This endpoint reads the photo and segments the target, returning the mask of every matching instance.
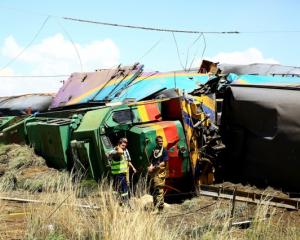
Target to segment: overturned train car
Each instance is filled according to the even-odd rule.
[[[0,97],[0,131],[8,126],[21,120],[25,118],[34,113],[48,110],[49,107],[53,99],[53,94],[25,94],[27,95],[22,95],[6,97]]]
[[[49,166],[61,169],[74,169],[89,177],[99,180],[110,171],[107,155],[120,138],[126,136],[129,141],[129,149],[134,164],[141,173],[145,173],[149,164],[149,158],[155,145],[155,139],[158,135],[162,136],[169,155],[168,173],[166,190],[186,190],[194,185],[194,181],[200,181],[200,176],[206,181],[213,182],[213,177],[212,173],[207,177],[197,174],[197,163],[200,158],[200,154],[196,136],[193,130],[193,120],[202,121],[200,125],[205,125],[210,121],[202,111],[202,107],[212,112],[211,119],[214,115],[215,105],[214,99],[207,96],[192,99],[180,90],[175,90],[173,86],[190,91],[208,80],[208,74],[199,74],[195,71],[162,73],[157,72],[143,73],[141,64],[125,67],[120,66],[115,69],[101,70],[91,73],[84,73],[72,74],[54,98],[48,111],[33,114],[3,128],[0,134],[0,142],[5,143],[16,143],[27,144],[33,147],[35,151],[46,159]]]
[[[239,75],[232,73],[220,74],[219,70],[199,69],[187,72],[178,71],[165,73],[153,72],[143,72],[143,65],[135,64],[131,66],[97,71],[92,73],[75,73],[70,76],[53,100],[48,111],[38,113],[7,125],[0,131],[0,142],[5,143],[17,142],[31,145],[35,151],[46,159],[49,165],[61,169],[75,169],[97,180],[109,172],[108,153],[120,137],[127,137],[132,158],[140,173],[145,173],[149,162],[149,157],[155,144],[155,136],[162,135],[170,158],[166,190],[186,191],[202,183],[206,184],[226,180],[263,184],[269,184],[294,191],[300,191],[298,170],[300,153],[296,147],[300,140],[297,135],[300,130],[299,118],[297,110],[299,94],[298,89],[284,86],[292,84],[300,84],[300,78],[296,76],[279,75],[259,75],[247,74],[242,71]]]
[[[231,85],[225,90],[224,97],[221,128],[223,141],[226,146],[225,155],[222,161],[226,178],[240,182],[247,182],[254,183],[260,186],[276,186],[291,191],[300,191],[300,176],[299,172],[300,166],[300,150],[299,146],[300,142],[300,89],[290,87]]]
[[[193,132],[191,123],[193,118],[207,123],[209,120],[201,113],[196,113],[197,103],[191,103],[185,97],[181,96],[172,99],[152,100],[126,104],[119,104],[111,106],[107,104],[100,106],[67,110],[52,111],[36,114],[6,128],[2,131],[1,141],[5,143],[17,142],[31,145],[39,155],[43,156],[47,161],[49,166],[61,169],[73,169],[87,176],[98,180],[110,171],[107,155],[113,148],[120,137],[127,136],[129,143],[129,149],[133,163],[140,173],[146,173],[149,163],[149,158],[155,145],[155,139],[159,134],[164,140],[164,146],[168,151],[169,159],[168,166],[167,189],[184,191],[193,188],[195,180],[200,181],[201,176],[204,182],[213,182],[213,174],[208,174],[197,175],[197,163],[200,158],[197,139]]]

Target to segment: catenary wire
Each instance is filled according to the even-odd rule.
[[[84,19],[72,17],[63,16],[59,16],[52,14],[33,11],[25,9],[20,9],[11,7],[1,6],[0,5],[0,9],[3,9],[11,11],[18,12],[29,15],[45,16],[49,16],[53,18],[59,18],[70,21],[86,23],[102,25],[110,26],[115,27],[119,27],[136,29],[145,30],[165,32],[174,32],[192,34],[198,34],[202,33],[207,34],[266,34],[289,33],[300,33],[300,30],[287,30],[283,29],[277,30],[272,30],[250,31],[235,31],[237,30],[231,31],[209,31],[189,30],[169,29],[163,28],[159,28],[142,26],[130,25],[114,23],[91,20]]]
[[[181,66],[184,72],[184,70],[185,70],[181,59],[178,46],[176,38],[174,32],[172,32],[172,34],[175,45],[177,52],[178,59]]]
[[[50,17],[51,16],[47,16],[36,33],[29,43],[13,58],[6,64],[0,69],[0,71],[4,70],[6,68],[16,61],[32,44],[36,39],[39,35],[45,26],[48,21]]]
[[[159,44],[162,40],[162,38],[161,38],[153,44],[142,56],[143,57],[139,58],[137,62],[139,62],[145,57],[152,52],[153,49],[159,45]]]
[[[206,49],[207,45],[206,40],[204,33],[200,34],[202,35],[204,45],[201,56],[200,61],[201,62],[202,62]],[[196,58],[197,54],[198,51],[195,52],[197,53],[195,53],[193,58],[190,64],[188,71],[190,71]]]
[[[0,75],[0,78],[54,78],[67,77],[71,75],[69,74],[62,74],[60,75]]]
[[[57,17],[56,20],[58,24],[69,39],[75,51],[77,57],[79,61],[81,72],[83,72],[83,66],[80,54],[78,49],[71,36],[63,25],[59,20]]]
[[[189,58],[189,54],[190,50],[197,42],[200,38],[201,38],[202,34],[203,33],[199,34],[195,40],[191,43],[187,49],[187,51],[185,65],[184,69],[188,68],[187,67],[188,62]]]
[[[164,28],[158,28],[141,26],[133,25],[128,25],[113,23],[96,21],[83,19],[67,17],[61,17],[64,19],[70,21],[75,21],[84,23],[88,23],[116,27],[128,28],[135,29],[153,31],[167,32],[176,33],[181,33],[194,34],[198,34],[203,33],[203,31],[189,30],[168,29]],[[214,34],[239,34],[239,32],[237,31],[205,31],[205,33]]]

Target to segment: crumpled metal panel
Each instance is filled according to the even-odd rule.
[[[227,79],[231,81],[232,84],[253,85],[258,85],[279,86],[299,86],[300,84],[300,77],[282,76],[277,76],[250,75],[238,75],[231,73],[227,76]]]
[[[127,98],[133,98],[137,101],[141,100],[152,94],[161,90],[168,89],[177,88],[186,92],[187,93],[199,87],[199,84],[204,84],[208,79],[208,74],[203,74],[195,72],[197,71],[189,72],[178,71],[174,72],[146,72],[144,73],[136,79],[134,81],[130,86],[122,91],[118,97],[112,101],[122,101]]]
[[[114,69],[98,70],[100,71],[85,73],[73,73],[56,95],[50,107],[51,108],[63,107],[64,106],[97,101],[103,101],[107,102],[112,101],[122,101],[127,98],[132,98],[138,101],[143,99],[161,90],[174,88],[178,88],[187,92],[189,92],[198,87],[199,84],[205,83],[208,79],[208,74],[202,74],[195,71],[184,72],[180,71],[168,72],[146,72],[142,73],[143,69],[143,65],[136,64],[129,67],[118,67]]]
[[[300,76],[300,67],[284,66],[285,65],[273,64],[260,63],[257,63],[253,64],[246,65],[228,64],[219,64],[219,68],[221,69],[223,74],[233,73],[241,75],[249,74],[254,75],[252,74],[259,75],[296,75]]]
[[[279,87],[237,86],[229,86],[225,93],[223,106],[221,130],[222,130],[223,141],[226,146],[226,157],[224,161],[226,175],[231,180],[250,182],[255,183],[275,186],[298,192],[300,191],[300,176],[299,172],[300,166],[300,95],[300,89],[294,88]]]
[[[0,100],[0,115],[5,115],[10,113],[13,112],[17,115],[20,114],[28,113],[32,112],[33,113],[47,110],[52,101],[54,95],[50,94],[28,94],[26,95],[15,96],[9,97],[1,97]]]
[[[79,73],[73,73],[58,92],[52,102],[50,108],[54,108],[61,107],[68,105],[72,105],[82,103],[86,103],[92,101],[106,101],[114,98],[118,91],[124,87],[132,81],[139,75],[143,68],[143,65],[136,64],[132,66],[127,66],[123,67],[119,66],[113,69],[106,69],[96,70],[95,72]]]

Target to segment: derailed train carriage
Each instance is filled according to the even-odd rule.
[[[164,73],[143,71],[143,65],[137,64],[127,67],[118,67],[114,69],[100,70],[90,73],[73,73],[54,98],[48,110],[23,118],[16,122],[12,122],[1,129],[0,141],[4,143],[18,142],[31,145],[37,153],[43,156],[49,165],[60,169],[73,168],[97,180],[109,172],[107,154],[120,137],[126,136],[129,141],[129,148],[134,164],[141,173],[145,173],[149,162],[149,157],[155,144],[155,138],[158,134],[163,137],[169,156],[168,174],[166,188],[187,191],[196,185],[203,183],[208,184],[217,181],[229,180],[241,182],[251,182],[262,185],[267,184],[295,191],[300,191],[299,182],[300,178],[298,174],[300,153],[297,147],[299,140],[300,122],[297,109],[299,94],[298,89],[286,86],[300,84],[300,79],[297,74],[298,69],[286,69],[278,75],[278,67],[271,72],[265,72],[259,75],[265,68],[253,66],[246,70],[248,74],[236,71],[238,75],[231,72],[229,66],[223,66],[222,72],[213,64],[205,62],[200,69],[186,72],[177,71]]]
[[[282,188],[285,190],[299,192],[300,190],[300,177],[299,173],[300,165],[300,150],[299,146],[300,140],[300,89],[291,87],[249,86],[241,85],[243,86],[238,85],[227,88],[225,93],[221,128],[223,141],[226,146],[226,154],[223,159],[223,170],[228,179],[241,182],[251,182],[261,186],[266,186],[270,185]]]

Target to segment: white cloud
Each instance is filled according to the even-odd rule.
[[[231,64],[242,64],[261,63],[267,63],[276,64],[280,63],[276,60],[272,58],[268,58],[264,57],[262,52],[256,48],[250,48],[243,51],[225,52],[221,52],[219,53],[215,56],[207,59],[217,62]]]
[[[17,71],[17,67],[15,67],[15,71],[8,69],[1,71],[1,75],[7,74],[11,75],[15,74],[30,75],[43,75],[70,74],[73,72],[80,72],[81,70],[79,60],[74,45],[61,34],[56,34],[56,35],[43,39],[42,41],[29,47],[22,55],[18,57],[13,66],[20,66],[22,63],[22,69],[29,69],[25,72]],[[118,47],[111,39],[105,39],[103,40],[98,40],[83,44],[74,43],[79,53],[83,67],[83,71],[92,71],[99,68],[110,67],[119,64],[120,54]],[[6,86],[5,88],[1,87],[0,90],[0,96],[7,95],[11,95],[27,93],[44,92],[57,92],[61,86],[60,79],[55,78],[0,78],[0,84]],[[0,54],[8,59],[12,59],[20,53],[24,47],[19,44],[13,36],[9,36],[4,40],[4,44],[0,49]]]
[[[10,77],[8,77],[14,75],[14,71],[10,68],[5,68],[1,70],[0,71],[0,90],[0,97],[2,96],[6,96],[13,95],[10,93],[14,92],[14,87],[15,87],[17,83],[11,84]]]
[[[13,69],[12,69],[8,67],[5,68],[1,70],[0,68],[0,76],[12,76],[14,73]]]
[[[1,77],[0,80],[0,97],[5,96],[9,96],[20,95],[30,93],[54,93],[58,91],[58,89],[63,85],[59,82],[60,81],[56,79],[32,78],[23,78],[7,77],[5,78]]]

